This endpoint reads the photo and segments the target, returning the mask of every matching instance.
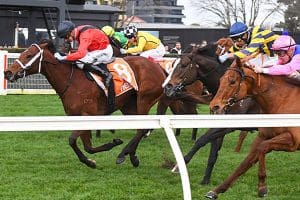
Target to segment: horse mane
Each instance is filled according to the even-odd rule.
[[[194,49],[194,53],[200,54],[204,56],[208,56],[210,57],[217,58],[216,54],[215,54],[217,46],[215,43],[208,43],[207,45],[196,49],[195,51]]]
[[[46,44],[46,46],[47,46],[49,51],[53,54],[56,52],[56,48],[52,40],[48,39],[44,39],[42,40],[41,40],[39,44],[41,45]]]

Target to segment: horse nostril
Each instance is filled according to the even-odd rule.
[[[221,108],[217,105],[216,105],[212,107],[211,112],[211,113],[215,114],[219,112],[216,112]]]
[[[13,75],[11,71],[4,71],[4,78],[8,80],[13,76],[11,75]]]

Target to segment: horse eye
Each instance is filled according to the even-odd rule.
[[[234,85],[236,82],[234,79],[229,79],[229,85]]]

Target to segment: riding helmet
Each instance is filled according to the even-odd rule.
[[[66,38],[66,37],[75,27],[74,23],[73,23],[70,21],[62,21],[59,25],[57,31],[57,36],[60,38]]]
[[[110,26],[105,26],[101,28],[103,29],[102,30],[107,36],[112,37],[112,35],[115,33],[114,29]]]
[[[291,36],[287,35],[282,35],[280,36],[276,39],[272,45],[272,50],[284,50],[286,51],[290,49],[291,48],[295,48],[296,43],[295,42],[293,38]]]
[[[247,24],[246,26],[245,24],[241,22],[237,22],[233,24],[230,28],[230,33],[229,37],[234,37],[239,36],[247,32],[248,30]]]
[[[136,27],[132,25],[130,25],[124,28],[124,34],[127,38],[131,38],[136,36],[138,31]]]

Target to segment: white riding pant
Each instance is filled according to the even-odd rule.
[[[151,57],[155,59],[158,59],[163,57],[165,53],[165,48],[163,44],[161,43],[157,48],[145,51],[140,54],[140,56],[148,58],[149,57]]]
[[[113,51],[112,46],[109,44],[106,49],[92,51],[87,53],[85,57],[84,57],[79,60],[81,62],[77,62],[77,66],[82,69],[84,65],[83,63],[92,63],[96,65],[102,63],[108,63],[112,61]]]

